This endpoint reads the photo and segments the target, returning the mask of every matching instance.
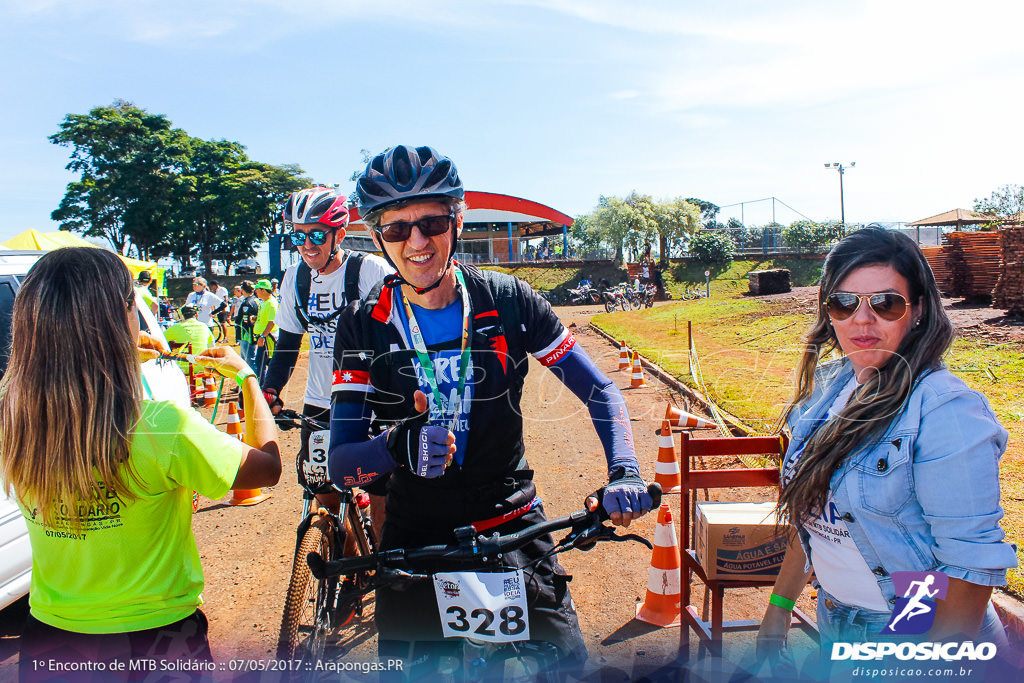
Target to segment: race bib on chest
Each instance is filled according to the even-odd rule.
[[[444,637],[468,637],[474,640],[496,643],[528,640],[530,636],[527,610],[525,582],[522,570],[503,572],[451,572],[433,574],[433,581]]]

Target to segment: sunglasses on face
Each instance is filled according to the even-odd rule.
[[[410,237],[413,227],[418,227],[421,233],[427,237],[434,237],[445,233],[450,230],[454,214],[430,216],[409,222],[402,221],[379,225],[378,231],[385,242],[401,242],[406,240]]]
[[[905,316],[909,307],[908,302],[901,294],[892,293],[856,294],[847,292],[836,292],[827,297],[824,304],[827,312],[835,320],[845,320],[853,316],[865,301],[874,313],[880,318],[887,321],[897,321]]]
[[[307,233],[296,231],[289,233],[288,237],[292,245],[298,247],[304,245],[307,239],[314,245],[323,245],[326,241],[330,231],[322,230],[313,230]]]

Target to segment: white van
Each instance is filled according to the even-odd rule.
[[[32,562],[31,551],[26,524],[18,505],[6,494],[6,490],[0,490],[0,610],[29,593]],[[9,354],[12,312],[15,295],[29,269],[45,252],[0,250],[0,377],[6,369]],[[161,400],[171,400],[183,406],[190,406],[189,386],[177,363],[149,361],[142,365],[145,383],[154,398]],[[167,342],[151,311],[136,293],[136,300],[141,316],[140,328]]]

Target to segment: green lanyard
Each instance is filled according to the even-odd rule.
[[[470,303],[463,275],[460,269],[456,266],[455,271],[456,281],[461,293],[463,317],[462,343],[458,379],[458,388],[449,430],[454,432],[461,412],[464,388],[470,360],[469,333]],[[423,336],[412,309],[400,287],[399,294],[407,316],[412,344],[431,391],[434,405],[438,413],[441,414],[440,397],[440,390],[437,382],[433,364],[429,357]]]

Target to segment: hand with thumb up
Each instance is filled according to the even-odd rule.
[[[414,395],[414,415],[403,420],[390,429],[386,439],[387,448],[391,456],[398,464],[408,467],[412,473],[425,478],[434,478],[442,476],[456,450],[454,434],[445,427],[428,425],[428,403],[425,393],[417,389]]]

